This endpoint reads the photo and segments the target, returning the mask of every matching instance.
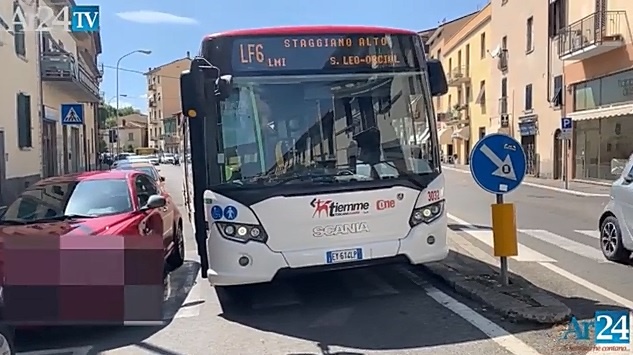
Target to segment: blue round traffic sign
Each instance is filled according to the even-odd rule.
[[[223,214],[225,219],[229,220],[233,220],[237,217],[238,213],[236,207],[232,206],[228,206],[224,208]]]
[[[525,153],[520,143],[510,136],[503,134],[491,134],[479,140],[472,149],[470,157],[470,171],[476,183],[485,191],[495,194],[505,194],[517,188],[522,182],[525,176],[527,166]]]
[[[215,220],[217,220],[222,219],[223,215],[223,211],[222,207],[215,205],[211,207],[211,217]]]

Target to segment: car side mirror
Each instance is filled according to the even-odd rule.
[[[627,175],[623,177],[625,178],[623,178],[626,183],[629,184],[633,182],[633,174],[629,174]]]
[[[166,201],[165,197],[164,197],[160,195],[153,195],[151,196],[150,196],[146,204],[142,209],[147,210],[161,208],[165,206],[166,206],[167,201]]]
[[[166,180],[164,176],[160,176],[160,181],[163,182]]]
[[[442,63],[436,59],[427,59],[427,66],[428,78],[430,86],[431,95],[434,97],[441,96],[448,92],[448,85],[445,72],[444,71]]]

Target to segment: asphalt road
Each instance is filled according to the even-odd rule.
[[[490,355],[567,354],[573,352],[561,351],[559,328],[512,324],[482,307],[455,294],[425,272],[424,268],[394,266],[329,273],[246,288],[251,301],[239,312],[226,312],[214,289],[198,276],[197,256],[190,225],[185,222],[186,234],[187,264],[172,275],[170,300],[166,303],[167,323],[162,327],[94,328],[64,328],[22,332],[18,340],[20,350],[34,355],[55,354],[122,354],[245,355],[249,354],[300,355],[323,354],[336,355],[387,354],[481,354]],[[524,188],[509,197],[518,203],[520,228],[545,230],[570,238],[574,230],[590,228],[603,200],[576,200],[570,196],[533,188]],[[491,252],[485,243],[466,233],[473,230],[485,231],[490,219],[488,211],[492,197],[479,191],[468,175],[457,172],[447,172],[447,196],[450,212],[457,220],[451,227],[465,229],[458,235],[480,251]],[[633,295],[633,277],[626,276],[627,268],[581,259],[568,251],[557,251],[549,243],[525,238],[520,240],[556,260],[553,264],[582,276],[593,275],[592,280],[622,295]],[[585,313],[595,310],[597,302],[610,302],[595,292],[555,274],[544,276],[549,270],[534,262],[513,262],[512,268],[517,268],[552,291],[579,303]],[[181,169],[171,166],[160,166],[169,190],[183,211]],[[595,245],[596,240],[579,234],[573,240]]]

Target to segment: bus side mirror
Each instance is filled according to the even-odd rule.
[[[224,101],[231,95],[232,91],[233,84],[231,75],[224,75],[219,77],[216,82],[216,94],[220,101]]]
[[[180,80],[181,106],[182,110],[182,114],[188,117],[193,118],[197,116],[203,116],[202,106],[199,104],[198,95],[197,89],[195,84],[194,75],[191,71],[187,70],[181,73]]]
[[[439,60],[433,59],[427,59],[427,69],[430,86],[431,93],[432,97],[445,95],[448,91],[448,86],[445,74],[443,68],[442,64]]]

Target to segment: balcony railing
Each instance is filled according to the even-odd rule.
[[[624,40],[623,33],[625,33],[627,24],[625,11],[607,11],[605,12],[596,12],[584,18],[569,25],[560,31],[558,38],[558,54],[560,59],[565,60],[581,60],[601,54],[624,45]]]
[[[458,86],[462,84],[470,81],[468,70],[467,66],[460,66],[455,68],[451,68],[447,76],[447,81],[450,86]]]
[[[149,98],[148,101],[149,107],[156,107],[156,99],[152,98]]]
[[[155,83],[151,83],[148,85],[148,89],[151,91],[155,91],[156,89],[156,85]]]
[[[99,84],[99,80],[91,74],[81,63],[76,60],[72,54],[65,52],[43,52],[42,56],[41,71],[43,80],[66,82],[72,82],[88,93],[92,96],[98,98],[100,97]]]
[[[501,49],[497,57],[497,66],[500,71],[505,72],[508,70],[508,50],[506,49]]]

